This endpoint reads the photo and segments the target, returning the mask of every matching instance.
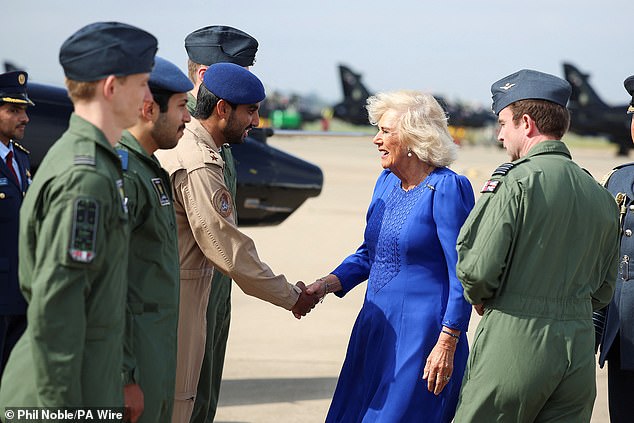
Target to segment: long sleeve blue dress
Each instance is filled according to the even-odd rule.
[[[377,182],[368,212],[363,245],[332,272],[340,279],[343,289],[336,294],[342,296],[363,281],[368,280],[364,303],[353,328],[346,356],[326,421],[351,423],[356,422],[450,422],[454,414],[468,354],[466,333],[472,306],[463,298],[463,290],[455,272],[457,258],[456,241],[460,229],[474,204],[474,194],[468,179],[447,168],[436,168],[419,186],[407,191],[402,190],[400,180],[388,170],[383,171]],[[426,360],[437,341],[443,325],[462,331],[455,354],[453,375],[444,390],[437,396],[427,390],[427,382],[422,379]]]

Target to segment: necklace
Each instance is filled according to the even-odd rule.
[[[407,187],[404,186],[403,182],[401,182],[401,186],[404,191],[409,191],[415,188],[421,184],[435,169],[435,167],[434,166],[430,166],[430,168],[424,172],[422,177],[418,179],[418,182],[414,184]]]

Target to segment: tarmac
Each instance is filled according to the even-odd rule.
[[[365,294],[365,283],[359,286],[342,299],[330,295],[305,318],[297,321],[290,312],[246,295],[234,283],[232,318],[219,405],[215,421],[219,423],[307,423],[324,421],[346,351],[348,339]],[[307,284],[328,273],[360,245],[365,224],[365,215],[376,179],[381,171],[378,153],[369,136],[357,137],[275,137],[267,141],[273,146],[320,166],[324,174],[324,186],[320,196],[308,200],[282,224],[272,227],[244,228],[245,232],[254,239],[260,256],[275,272],[284,273],[290,281],[303,280]],[[480,188],[497,166],[509,160],[505,151],[491,142],[485,145],[461,147],[457,160],[450,168],[468,177],[478,198]],[[600,180],[615,166],[628,160],[616,156],[613,147],[571,147],[574,160]],[[597,368],[597,395],[592,419],[593,423],[609,423],[607,407],[607,368]],[[470,342],[480,317],[473,313],[468,334]]]

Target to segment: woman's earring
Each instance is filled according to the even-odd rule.
[[[410,148],[408,146],[408,151],[407,155],[408,157],[412,157],[412,153]]]

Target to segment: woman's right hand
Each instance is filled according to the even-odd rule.
[[[342,287],[338,277],[332,273],[328,275],[318,279],[307,287],[307,293],[311,295],[316,293],[322,300],[329,293],[337,292],[342,289]]]
[[[309,295],[317,294],[319,297],[323,299],[327,293],[327,283],[325,279],[326,278],[320,278],[311,284],[307,286],[306,290]]]

